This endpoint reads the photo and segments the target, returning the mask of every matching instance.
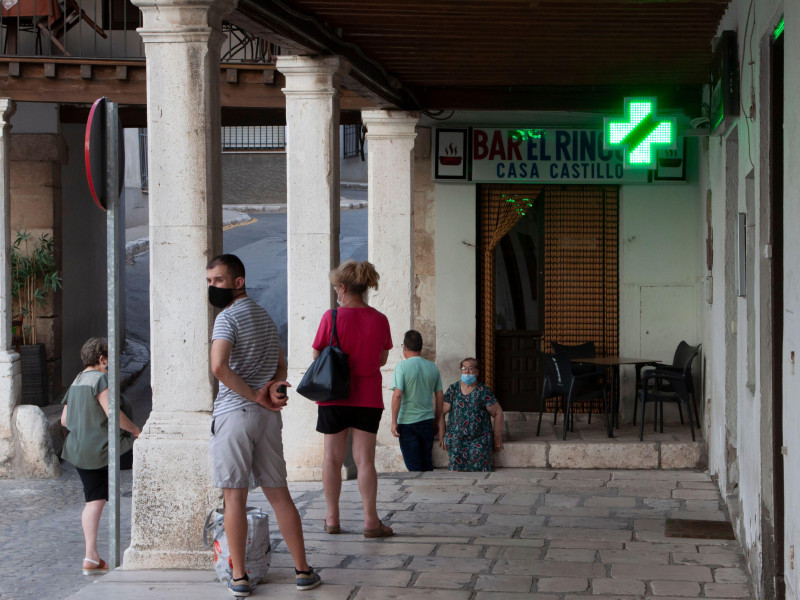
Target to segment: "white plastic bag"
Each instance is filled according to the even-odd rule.
[[[2,0],[2,4],[6,11],[10,11],[18,2],[18,0]]]
[[[271,543],[269,529],[268,515],[258,508],[247,506],[246,511],[248,527],[245,552],[245,568],[250,581],[253,586],[266,577],[271,561]],[[204,541],[207,547],[212,548],[213,552],[215,570],[220,581],[225,584],[231,577],[232,565],[226,536],[224,528],[224,508],[218,508],[209,513],[204,529]]]

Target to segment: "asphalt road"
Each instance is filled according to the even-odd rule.
[[[256,223],[227,229],[223,235],[224,252],[235,253],[243,260],[247,273],[246,280],[249,294],[269,312],[278,327],[283,347],[287,349],[288,321],[287,312],[286,213],[280,214],[256,214]],[[126,302],[127,337],[132,337],[149,347],[149,252],[136,257],[133,262],[127,265],[126,278],[127,293]],[[367,257],[367,209],[355,209],[342,211],[340,230],[340,255],[343,261],[349,258],[364,261]],[[150,385],[150,365],[130,384],[124,394],[132,402],[134,409],[134,421],[141,427],[148,418],[152,404],[152,395]],[[205,277],[204,272],[197,277]]]
[[[235,227],[224,232],[223,243],[225,252],[237,254],[244,262],[247,273],[246,281],[249,295],[269,312],[279,329],[283,346],[287,347],[288,318],[287,314],[286,213],[278,214],[254,214],[256,222],[249,225]],[[127,335],[149,345],[149,253],[136,256],[133,263],[126,266],[127,290],[126,305]],[[340,255],[342,260],[348,259],[365,260],[367,256],[367,209],[355,209],[341,211],[340,240]],[[199,273],[198,277],[204,277],[205,273]]]

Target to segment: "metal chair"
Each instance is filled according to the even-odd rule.
[[[641,386],[637,391],[637,395],[643,387],[643,374],[648,372],[645,369],[655,368],[664,371],[682,372],[688,360],[689,369],[694,358],[698,353],[702,345],[692,346],[682,340],[677,347],[674,355],[672,364],[659,363],[655,363],[648,365],[641,365],[639,373],[639,379]],[[700,429],[699,412],[697,406],[693,379],[690,377],[686,382],[687,392],[691,397],[695,412],[696,426]],[[633,425],[636,426],[638,404],[634,401],[633,420]],[[681,424],[684,423],[680,402],[678,406]],[[659,383],[669,389],[669,384],[665,379]]]
[[[564,422],[562,439],[566,439],[567,428],[569,423],[570,430],[574,432],[574,414],[572,408],[575,401],[591,400],[602,397],[608,427],[608,401],[606,391],[606,377],[604,372],[594,372],[578,375],[573,373],[570,355],[563,353],[541,355],[544,368],[544,378],[537,431],[537,437],[540,433],[541,423],[546,398],[560,397],[554,416],[554,426],[557,421],[558,408],[562,408],[564,415]]]
[[[654,431],[658,430],[663,433],[663,407],[666,402],[677,403],[680,411],[681,404],[685,404],[688,412],[692,438],[695,442],[694,419],[692,415],[692,404],[697,414],[691,367],[693,360],[698,353],[701,345],[692,347],[682,341],[678,348],[682,361],[681,365],[661,365],[652,370],[645,372],[642,379],[642,388],[639,392],[642,414],[640,429],[640,442],[643,438],[645,409],[648,402],[654,403]],[[682,424],[683,423],[682,412],[680,412]],[[676,361],[679,353],[676,350]],[[699,416],[697,420],[699,430]]]
[[[594,358],[596,355],[596,348],[594,342],[588,342],[576,345],[564,345],[552,340],[551,345],[555,354],[564,353],[572,359],[581,358]],[[573,373],[577,375],[593,372],[598,370],[594,365],[573,365]]]
[[[551,345],[555,354],[564,352],[571,359],[592,358],[596,358],[596,347],[594,342],[587,342],[575,345],[564,345],[552,340]],[[586,364],[572,363],[572,373],[575,375],[582,375],[590,373],[603,373],[606,371],[605,367]],[[588,423],[591,423],[592,411],[592,406],[590,405],[588,416]]]

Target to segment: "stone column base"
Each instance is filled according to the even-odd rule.
[[[12,427],[14,410],[18,404],[21,396],[21,363],[19,354],[8,350],[0,350],[0,441],[11,442],[13,433]],[[0,465],[3,461],[3,457],[0,453]]]
[[[18,405],[21,394],[21,362],[18,354],[11,351],[0,351],[0,477],[56,478],[60,473],[60,463],[53,450],[46,417],[39,407],[31,405]]]
[[[160,413],[151,415],[142,436],[134,445],[134,469],[132,511],[132,533],[131,546],[125,551],[123,565],[125,570],[148,569],[213,569],[211,552],[203,545],[203,528],[208,513],[214,508],[221,505],[221,492],[213,486],[212,466],[208,449],[211,419],[209,414],[193,413]]]

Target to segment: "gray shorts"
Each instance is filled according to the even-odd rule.
[[[250,488],[250,476],[251,472],[257,484],[263,487],[285,487],[287,483],[286,463],[283,456],[282,433],[282,419],[279,412],[270,411],[258,405],[243,407],[213,418],[210,448],[215,486],[219,488]]]

